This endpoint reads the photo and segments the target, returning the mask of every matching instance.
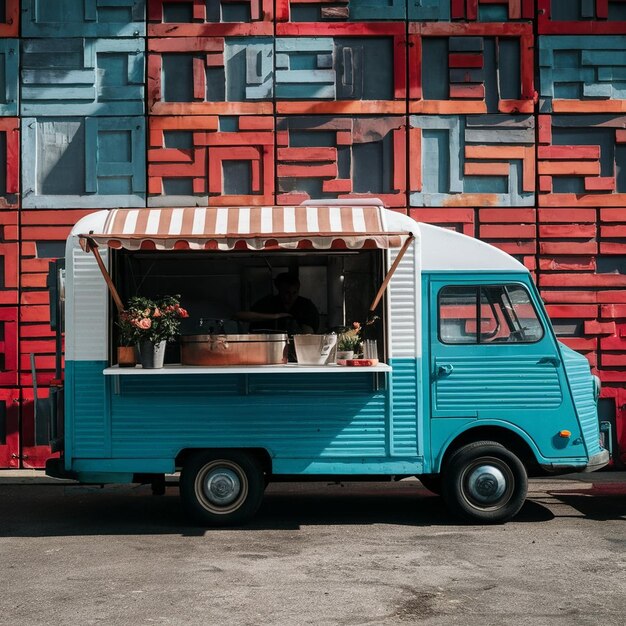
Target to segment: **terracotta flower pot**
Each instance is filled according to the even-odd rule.
[[[119,367],[135,367],[137,363],[136,354],[136,350],[134,346],[121,346],[117,348],[117,360]]]

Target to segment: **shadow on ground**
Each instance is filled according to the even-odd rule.
[[[13,485],[0,487],[0,500],[5,504],[0,509],[0,537],[179,534],[189,536],[203,535],[207,529],[190,526],[183,514],[176,486],[168,488],[165,496],[152,496],[148,487],[100,488]],[[316,525],[357,525],[380,524],[412,526],[454,526],[459,524],[447,511],[441,498],[434,496],[415,482],[400,484],[322,485],[270,485],[256,518],[241,530],[297,530],[303,526]],[[550,520],[554,517],[547,507],[528,500],[515,522],[538,522]]]

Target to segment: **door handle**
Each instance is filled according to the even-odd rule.
[[[437,367],[437,375],[440,376],[447,376],[451,374],[453,370],[453,365],[449,364],[442,364]]]
[[[556,367],[558,367],[561,365],[561,361],[558,357],[554,356],[548,356],[550,357],[545,357],[540,359],[538,363],[541,364],[550,364]]]

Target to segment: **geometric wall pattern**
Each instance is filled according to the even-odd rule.
[[[0,467],[41,466],[49,452],[34,429],[30,354],[36,354],[39,392],[44,394],[53,377],[54,338],[50,329],[46,276],[48,261],[63,254],[63,242],[73,222],[93,210],[112,207],[294,204],[310,198],[382,197],[386,205],[421,220],[479,237],[516,256],[533,272],[561,340],[585,354],[603,381],[602,416],[612,420],[622,455],[626,455],[626,1],[620,0],[0,0]]]

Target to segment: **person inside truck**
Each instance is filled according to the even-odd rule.
[[[252,305],[251,310],[237,313],[235,319],[250,322],[250,331],[269,330],[281,330],[291,334],[316,333],[319,328],[319,313],[314,303],[310,299],[299,296],[300,282],[296,275],[286,272],[278,275],[273,281],[278,293],[263,297]]]

